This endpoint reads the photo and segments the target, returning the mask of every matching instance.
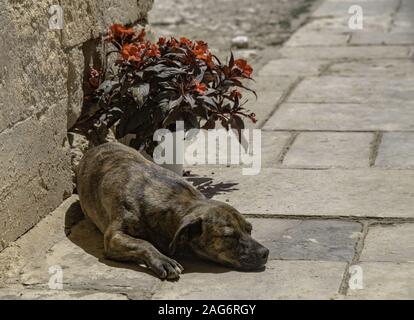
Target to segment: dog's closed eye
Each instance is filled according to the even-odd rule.
[[[234,235],[235,231],[233,228],[229,227],[224,227],[223,230],[223,234],[221,234],[225,237],[232,237]]]

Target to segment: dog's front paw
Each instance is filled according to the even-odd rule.
[[[183,270],[184,270],[182,266],[177,262],[176,261],[165,256],[161,256],[153,259],[148,263],[148,267],[154,271],[157,275],[159,277],[162,279],[178,279]]]

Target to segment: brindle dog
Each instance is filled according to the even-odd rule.
[[[106,143],[88,151],[79,165],[77,177],[77,188],[83,212],[88,216],[104,235],[104,250],[107,258],[120,261],[132,261],[145,264],[161,278],[173,279],[178,278],[183,269],[179,263],[164,254],[172,255],[179,249],[188,248],[197,255],[224,265],[243,270],[261,269],[267,261],[269,251],[251,237],[252,226],[236,209],[224,203],[208,199],[176,174],[153,163],[145,158],[137,151],[119,143]]]

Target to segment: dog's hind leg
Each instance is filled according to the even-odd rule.
[[[174,260],[169,258],[161,253],[150,243],[144,240],[132,237],[121,230],[118,223],[113,223],[108,228],[104,235],[104,248],[106,257],[113,260],[124,261],[132,261],[140,263],[144,263],[162,279],[177,279],[184,269],[179,263]]]

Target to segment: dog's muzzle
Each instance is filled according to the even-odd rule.
[[[263,268],[267,262],[269,254],[269,250],[256,241],[252,239],[252,243],[248,251],[248,254],[240,257],[240,269],[245,270],[255,270]]]

